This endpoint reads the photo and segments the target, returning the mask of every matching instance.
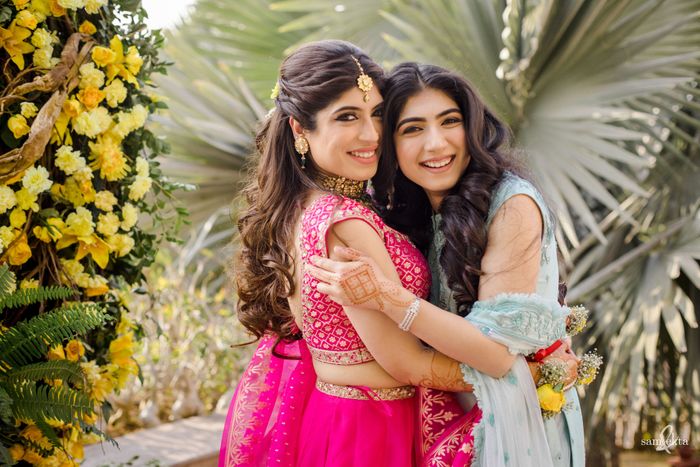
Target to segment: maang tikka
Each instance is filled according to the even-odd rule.
[[[357,79],[357,86],[364,94],[363,98],[364,102],[369,102],[369,93],[373,87],[374,84],[372,78],[364,72],[364,70],[360,62],[355,56],[351,56],[355,62],[359,69],[360,73]]]

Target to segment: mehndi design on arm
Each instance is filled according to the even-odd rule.
[[[418,386],[451,391],[464,391],[469,392],[473,391],[473,386],[465,382],[458,362],[433,349],[426,349],[426,352],[432,353],[432,357],[430,367],[430,374],[425,376],[418,382]]]
[[[386,281],[379,281],[370,265],[363,263],[357,267],[346,272],[340,275],[339,283],[346,295],[353,305],[359,306],[369,301],[373,300],[377,302],[380,311],[385,311],[385,301],[392,303],[398,306],[408,306],[411,302],[405,302],[398,299],[400,288],[397,284]]]

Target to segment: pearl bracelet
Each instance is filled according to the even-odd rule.
[[[416,297],[408,307],[405,314],[404,318],[400,324],[399,323],[399,328],[404,331],[409,331],[409,329],[416,317],[418,313],[420,306],[420,298]]]

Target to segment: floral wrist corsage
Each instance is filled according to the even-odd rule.
[[[546,418],[556,415],[570,406],[567,402],[564,392],[575,385],[582,386],[588,385],[594,380],[603,361],[602,357],[594,350],[585,354],[579,358],[571,350],[568,344],[563,340],[558,340],[550,346],[527,357],[528,361],[539,363],[537,370],[534,375],[539,400],[543,415]],[[588,310],[581,306],[571,307],[571,312],[567,320],[567,333],[570,337],[579,333],[586,327],[588,319]]]

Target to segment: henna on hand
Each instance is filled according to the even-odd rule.
[[[379,303],[380,310],[383,310],[383,305],[377,279],[371,267],[364,263],[355,268],[341,274],[338,282],[348,298],[353,305],[360,305],[370,300],[375,300]]]
[[[432,353],[429,374],[425,375],[417,384],[418,386],[450,391],[473,392],[473,386],[465,382],[459,363],[459,362],[440,353],[433,349],[425,349],[426,352]]]
[[[401,289],[401,286],[389,281],[380,281],[376,276],[373,268],[370,264],[363,262],[358,266],[346,272],[340,274],[339,283],[348,298],[353,305],[359,306],[371,300],[377,301],[379,311],[385,311],[385,302],[389,302],[398,306],[406,306],[410,305],[411,301],[404,301],[399,298]]]

